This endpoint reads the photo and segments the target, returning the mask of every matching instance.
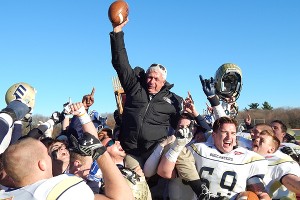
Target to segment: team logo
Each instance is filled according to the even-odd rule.
[[[274,157],[275,156],[268,155],[270,156],[265,156],[266,159],[270,159]]]
[[[234,154],[236,155],[240,155],[244,154],[244,153],[237,151],[235,151]]]
[[[91,138],[90,141],[85,140],[83,143],[83,145],[87,145],[88,143],[93,144],[93,138]]]
[[[169,104],[173,104],[172,103],[171,99],[167,97],[163,97],[164,101],[168,102]]]

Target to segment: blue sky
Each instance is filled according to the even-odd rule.
[[[183,97],[190,91],[200,112],[205,109],[207,100],[202,90],[198,75],[202,75],[206,78],[213,76],[220,65],[230,62],[237,64],[243,70],[243,88],[238,103],[241,110],[251,103],[262,103],[267,100],[274,108],[283,107],[299,107],[300,91],[298,87],[300,76],[300,24],[300,0],[254,0],[250,1],[232,0],[228,1],[214,0],[209,1],[195,0],[184,1],[162,0],[141,1],[133,0],[128,0],[130,11],[129,17],[130,21],[124,29],[126,46],[131,67],[140,66],[146,69],[152,63],[162,63],[168,70],[168,81],[175,84],[173,91]],[[1,107],[5,106],[4,96],[7,89],[16,82],[27,82],[37,88],[36,103],[34,114],[50,115],[53,111],[62,110],[62,104],[66,102],[70,96],[73,101],[81,101],[83,95],[90,93],[93,87],[96,88],[94,105],[90,108],[102,113],[112,112],[116,109],[116,105],[113,92],[112,79],[116,74],[111,64],[109,32],[113,30],[107,16],[108,7],[114,1],[102,0],[43,0],[30,0],[26,1],[16,0],[2,0],[0,4],[0,66],[1,70],[0,87],[0,95],[3,99],[0,103]]]

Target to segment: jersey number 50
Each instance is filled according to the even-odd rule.
[[[232,191],[235,186],[237,181],[236,178],[236,172],[232,171],[225,171],[222,176],[219,183],[221,188],[226,189],[229,191]],[[202,181],[206,183],[206,184],[209,189],[210,183],[208,179],[206,179],[202,178],[202,175],[206,173],[208,173],[208,175],[212,175],[214,170],[214,168],[206,167],[202,167],[200,170],[199,174]],[[225,182],[227,178],[227,180],[232,180],[231,184],[228,184],[228,181],[226,186]],[[230,176],[232,177],[227,177]]]

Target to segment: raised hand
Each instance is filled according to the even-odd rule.
[[[214,81],[212,77],[209,79],[202,79],[204,78],[200,75],[199,74],[200,82],[201,82],[203,91],[207,97],[210,97],[215,95],[215,90]]]
[[[192,120],[189,126],[190,127],[184,128],[182,128],[178,130],[176,134],[176,138],[178,145],[183,146],[184,146],[190,142],[192,140],[193,136],[194,128],[194,123],[196,123]]]
[[[245,124],[247,125],[251,125],[251,118],[250,114],[247,114],[247,116],[244,120]]]
[[[106,147],[102,145],[102,143],[96,137],[91,134],[86,132],[81,139],[77,139],[72,135],[71,134],[70,138],[72,145],[72,150],[73,150],[81,154],[82,155],[88,156],[92,156],[93,160],[97,160],[106,150]]]
[[[72,103],[71,98],[69,98],[69,101],[63,104],[63,111],[62,112],[67,115],[71,113],[71,109],[70,106]]]
[[[86,110],[88,110],[89,107],[93,105],[94,101],[94,98],[95,88],[93,87],[91,94],[85,95],[83,97],[82,102]]]
[[[63,121],[65,117],[63,112],[61,113],[57,111],[53,112],[50,118],[51,119],[53,120],[55,124],[61,123]]]
[[[187,96],[183,102],[184,104],[184,111],[192,115],[192,116],[197,117],[198,115],[198,113],[195,107],[194,102],[190,93],[189,91],[188,94],[188,98]]]

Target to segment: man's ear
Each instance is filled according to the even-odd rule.
[[[47,167],[46,162],[43,160],[39,160],[38,162],[38,166],[41,171],[46,171]],[[52,166],[51,165],[51,167],[52,167]]]
[[[268,153],[270,153],[270,154],[275,152],[275,147],[272,146],[269,150]]]
[[[79,168],[83,165],[82,164],[79,160],[75,160],[74,162],[74,166],[77,168]]]

